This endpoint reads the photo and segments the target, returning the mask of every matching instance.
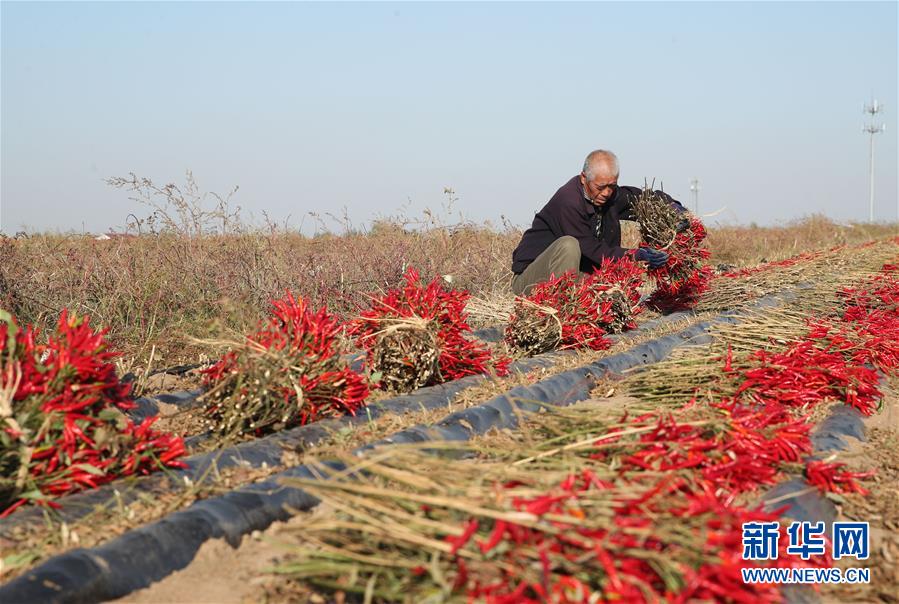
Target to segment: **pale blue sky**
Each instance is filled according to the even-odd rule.
[[[524,228],[556,189],[577,172],[586,152],[600,146],[619,153],[622,184],[642,184],[644,177],[663,181],[667,191],[690,204],[689,178],[701,178],[700,213],[726,208],[715,220],[774,224],[819,211],[839,220],[868,218],[867,138],[861,104],[873,94],[885,104],[886,133],[877,136],[876,219],[897,219],[897,2],[434,3],[2,3],[2,175],[2,230],[102,230],[121,225],[136,206],[102,179],[131,172],[162,182],[183,182],[185,169],[192,169],[202,189],[223,193],[240,184],[235,201],[251,212],[298,224],[310,212],[346,212],[357,226],[406,205],[409,216],[442,205],[446,185],[456,189],[458,210],[474,221],[506,219]]]

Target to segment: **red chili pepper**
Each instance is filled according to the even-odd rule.
[[[473,519],[465,524],[463,532],[460,536],[447,536],[443,539],[447,542],[452,545],[451,554],[454,555],[463,547],[464,547],[478,529],[479,524],[477,520]]]

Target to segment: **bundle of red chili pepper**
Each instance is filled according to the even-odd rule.
[[[511,348],[530,354],[537,354],[553,348],[586,348],[597,350],[607,349],[611,342],[604,336],[636,327],[634,319],[641,309],[639,289],[643,282],[641,268],[630,257],[617,260],[607,259],[592,273],[585,275],[569,272],[537,285],[527,298],[516,300],[515,308],[505,331],[505,339]]]
[[[164,467],[180,467],[184,464],[177,460],[185,453],[183,439],[153,430],[154,417],[136,425],[122,413],[136,406],[130,397],[130,385],[117,379],[113,360],[118,354],[111,351],[105,337],[106,331],[93,331],[87,318],[76,318],[64,310],[46,344],[38,343],[39,335],[30,325],[22,329],[8,312],[0,311],[0,513],[2,517],[28,502],[54,506],[53,498],[106,483],[123,476],[148,473]]]
[[[741,372],[744,379],[735,393],[746,401],[783,405],[789,407],[814,406],[826,400],[837,400],[854,407],[866,415],[872,415],[883,395],[877,386],[879,379],[875,371],[847,360],[843,354],[829,350],[821,350],[816,342],[811,340],[803,340],[791,345],[785,352],[756,351],[753,356],[758,366]]]
[[[828,333],[827,337],[834,339],[834,345],[846,348],[845,339],[845,329],[851,330],[856,343],[849,349],[852,357],[855,362],[869,364],[882,371],[891,371],[899,367],[899,279],[895,265],[889,264],[883,266],[883,272],[873,277],[867,287],[846,288],[840,291],[845,307],[841,320],[845,325],[829,329],[837,333]]]
[[[706,237],[705,227],[697,217],[689,217],[690,226],[685,232],[677,233],[666,250],[669,254],[668,259],[662,267],[647,270],[649,276],[656,284],[656,289],[647,300],[647,306],[664,313],[692,308],[707,289],[713,274],[712,268],[703,264],[711,253],[701,245]]]
[[[311,422],[323,418],[355,413],[363,406],[369,392],[367,379],[348,366],[342,324],[324,308],[314,312],[304,298],[296,298],[288,291],[284,298],[272,302],[272,314],[268,321],[233,350],[229,351],[214,365],[204,371],[204,384],[209,391],[203,397],[211,431],[224,436],[236,436],[240,434],[261,434]]]
[[[468,335],[471,329],[467,322],[465,307],[470,295],[466,290],[444,289],[437,277],[425,285],[416,270],[410,267],[405,273],[403,286],[380,295],[371,295],[371,307],[363,311],[351,323],[348,330],[349,335],[355,337],[357,345],[366,351],[368,368],[375,372],[383,373],[415,366],[416,357],[422,354],[421,347],[429,344],[425,338],[416,346],[409,344],[407,357],[387,366],[377,363],[380,347],[391,347],[400,344],[397,340],[386,336],[397,332],[384,328],[405,322],[429,324],[433,326],[431,334],[426,326],[422,331],[423,338],[434,336],[431,346],[436,346],[437,370],[421,380],[415,380],[416,385],[434,384],[470,375],[494,372],[498,375],[507,375],[510,359],[500,356],[495,357],[489,347]],[[397,375],[394,383],[402,383],[410,380]],[[421,372],[428,368],[421,366]]]
[[[479,483],[477,463],[469,466],[470,475],[456,473],[452,485],[423,467],[421,479],[415,479],[416,459],[398,459],[390,468],[365,467],[376,475],[404,477],[401,489],[360,487],[366,500],[355,519],[333,522],[313,534],[316,547],[304,554],[310,569],[303,577],[323,577],[324,585],[352,587],[353,581],[381,586],[377,581],[386,579],[392,594],[426,594],[433,590],[428,581],[440,582],[446,591],[464,595],[471,600],[491,603],[624,601],[633,602],[715,600],[730,599],[737,602],[780,601],[776,586],[743,584],[739,568],[755,564],[742,560],[742,523],[778,520],[778,511],[751,510],[734,502],[743,487],[752,491],[770,480],[780,459],[795,459],[794,436],[785,428],[774,438],[785,441],[784,448],[768,452],[766,434],[778,421],[743,412],[701,426],[661,416],[636,418],[633,427],[644,429],[644,436],[634,438],[633,430],[609,448],[607,436],[580,452],[581,464],[571,457],[516,474],[519,478],[490,486]],[[323,542],[327,561],[339,560],[344,549],[354,555],[344,560],[389,559],[397,564],[369,567],[376,579],[364,572],[342,573],[339,566],[316,563]],[[371,533],[366,523],[378,524],[377,515],[394,520],[415,509],[418,501],[420,515],[402,520],[402,530]],[[823,557],[806,561],[782,556],[775,565],[815,566],[829,563]],[[346,494],[339,489],[323,500],[344,503]],[[565,477],[545,489],[543,479],[561,475]],[[448,547],[434,547],[435,536]],[[701,464],[693,464],[693,457],[707,459]],[[752,457],[757,451],[765,456],[758,461]]]
[[[642,241],[641,246],[665,251],[669,255],[666,263],[661,267],[649,269],[647,274],[656,284],[656,289],[647,301],[647,306],[661,312],[671,312],[693,307],[702,293],[706,290],[713,273],[711,267],[703,266],[710,253],[702,246],[707,234],[702,223],[697,217],[674,208],[664,196],[658,194],[649,187],[645,187],[640,196],[632,203],[632,211],[638,225]],[[688,224],[685,230],[682,225],[685,219]]]

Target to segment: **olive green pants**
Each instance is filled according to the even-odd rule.
[[[514,275],[511,285],[513,293],[517,295],[528,295],[535,284],[547,281],[552,275],[559,276],[568,271],[579,271],[581,252],[578,240],[571,236],[562,236],[556,240],[519,274]]]

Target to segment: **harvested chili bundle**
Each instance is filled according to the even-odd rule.
[[[658,249],[667,249],[674,243],[678,225],[682,219],[682,213],[676,209],[663,197],[646,185],[641,194],[632,205],[632,212],[637,222],[642,241],[647,246]]]
[[[665,264],[658,268],[648,270],[648,275],[655,281],[657,288],[647,301],[647,306],[661,312],[671,312],[693,307],[702,293],[706,290],[714,272],[710,266],[705,266],[704,262],[709,256],[709,251],[701,245],[706,237],[705,227],[698,218],[676,210],[661,196],[649,188],[645,188],[633,205],[633,212],[637,221],[642,240],[642,246],[666,251],[669,256]]]
[[[855,339],[860,341],[852,352],[852,359],[859,363],[868,363],[883,371],[891,371],[899,367],[899,280],[894,275],[893,265],[886,264],[882,269],[885,274],[878,275],[871,279],[870,288],[846,289],[842,290],[847,306],[841,319],[854,333]]]
[[[569,272],[537,285],[528,297],[517,299],[514,312],[505,331],[505,340],[512,349],[524,354],[535,354],[556,348],[587,348],[598,350],[606,349],[611,344],[605,335],[636,327],[634,319],[639,312],[640,288],[642,284],[642,269],[631,259],[623,258],[619,260],[605,259],[599,268],[586,276]]]
[[[343,354],[346,350],[339,321],[324,308],[314,312],[303,298],[296,298],[288,291],[285,297],[272,302],[272,315],[268,322],[234,349],[228,352],[214,365],[204,371],[204,384],[209,390],[203,397],[209,430],[223,437],[231,438],[244,434],[261,434],[345,414],[353,414],[363,406],[369,392],[366,378],[351,370]]]
[[[377,338],[378,344],[371,349],[370,363],[372,372],[378,376],[383,389],[396,392],[409,392],[437,380],[439,375],[439,353],[440,347],[438,338],[439,324],[434,320],[403,318],[385,318],[382,324],[382,329],[370,337]]]
[[[619,315],[618,331],[634,328],[633,318],[643,310],[640,306],[641,296],[640,289],[644,283],[642,267],[627,256],[620,259],[605,259],[597,269],[592,274],[596,280],[611,286],[607,291],[617,297],[622,305],[622,309]]]
[[[707,234],[699,218],[691,217],[689,221],[689,228],[676,234],[668,250],[669,254],[666,264],[659,268],[648,270],[648,275],[656,282],[657,288],[646,302],[648,306],[662,312],[670,312],[691,308],[696,304],[702,294],[707,290],[714,273],[710,266],[704,265],[704,261],[709,257],[709,250],[700,246]]]
[[[894,275],[892,270],[886,270],[882,274],[878,274],[870,278],[865,285],[857,287],[848,287],[838,291],[838,295],[842,300],[848,314],[858,307],[868,310],[882,309],[895,312],[899,306],[899,279]],[[884,265],[888,268],[892,265]]]
[[[721,402],[697,407],[692,414],[694,421],[684,421],[683,416],[654,413],[630,419],[626,433],[638,431],[626,439],[618,437],[611,431],[602,437],[595,452],[586,451],[590,459],[617,468],[621,475],[631,478],[643,471],[669,473],[689,471],[690,488],[698,492],[706,487],[719,493],[732,494],[751,492],[765,485],[772,485],[781,477],[781,463],[797,462],[812,450],[810,437],[811,425],[806,419],[791,417],[786,408],[774,403],[755,409],[728,398]]]
[[[899,366],[899,314],[878,309],[869,311],[861,307],[852,307],[846,311],[843,322],[836,323],[828,320],[811,321],[808,338],[821,342],[829,350],[839,351],[849,361],[857,365],[870,365],[881,371],[892,372]]]
[[[559,317],[559,313],[555,308],[538,304],[526,298],[517,297],[515,301],[513,311],[504,333],[504,338],[509,348],[524,356],[536,355],[556,349],[562,341],[563,323]]]
[[[564,481],[558,488],[537,496],[512,498],[512,507],[516,512],[537,516],[542,521],[522,523],[484,518],[465,522],[461,537],[447,537],[455,554],[464,547],[467,555],[454,557],[457,568],[454,586],[472,600],[500,604],[516,602],[573,602],[614,601],[633,602],[715,600],[726,594],[733,599],[757,602],[778,601],[777,590],[768,586],[744,585],[738,568],[747,564],[741,558],[742,523],[774,520],[774,515],[723,504],[721,500],[710,493],[683,491],[681,481],[663,478],[637,496],[627,496],[633,485],[603,486],[587,470]],[[615,519],[607,524],[589,520],[590,509],[597,509],[594,490],[608,490],[617,499],[611,504]],[[678,526],[694,539],[678,539]]]
[[[183,467],[179,459],[185,452],[183,439],[151,429],[155,417],[136,425],[122,413],[136,406],[130,398],[130,384],[119,381],[112,361],[118,354],[110,350],[104,331],[93,331],[87,318],[73,317],[65,309],[46,344],[37,344],[38,333],[30,326],[22,330],[10,314],[0,310],[0,513],[3,517],[27,502],[53,506],[53,498],[97,486],[123,476],[148,473],[164,467]]]
[[[466,335],[470,331],[464,306],[471,295],[465,290],[445,290],[437,278],[427,284],[423,283],[417,271],[410,267],[405,274],[403,286],[372,298],[371,308],[363,311],[351,324],[348,332],[366,352],[368,368],[376,375],[380,374],[381,387],[399,391],[408,391],[420,386],[440,383],[470,375],[494,372],[498,375],[506,375],[510,359],[499,357],[495,358],[489,347]],[[436,372],[433,363],[435,356],[437,360]]]

